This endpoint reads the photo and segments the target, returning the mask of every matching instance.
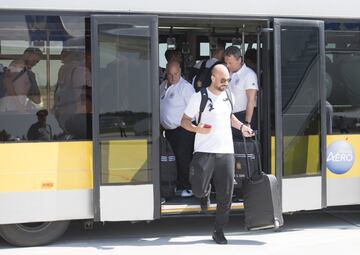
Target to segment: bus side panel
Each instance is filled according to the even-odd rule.
[[[357,160],[360,155],[360,135],[328,135],[327,138],[327,206],[347,205],[356,204],[360,204],[360,162]]]
[[[92,165],[92,145],[91,141],[83,141],[81,142],[58,142],[18,143],[0,144],[0,154],[3,158],[0,162],[0,224],[59,220],[93,218],[92,199],[93,180]]]

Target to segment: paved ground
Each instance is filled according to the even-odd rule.
[[[229,226],[225,231],[229,241],[228,245],[218,245],[213,243],[210,237],[213,221],[213,217],[170,218],[148,223],[141,222],[133,224],[129,223],[108,223],[104,226],[96,224],[93,230],[87,231],[82,229],[79,222],[73,223],[63,237],[55,243],[44,247],[22,248],[14,248],[8,245],[4,241],[0,241],[0,255],[25,255],[29,254],[38,255],[84,255],[117,254],[121,255],[150,254],[189,255],[214,254],[218,255],[223,254],[236,255],[234,254],[268,255],[272,254],[277,255],[283,254],[300,255],[327,254],[360,255],[360,211],[348,211],[342,211],[299,213],[285,216],[285,225],[280,232],[267,231],[258,231],[248,232],[244,230],[243,221],[243,216],[232,216]]]

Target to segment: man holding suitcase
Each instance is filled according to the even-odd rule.
[[[232,106],[233,98],[231,94],[227,89],[230,78],[228,69],[222,64],[217,64],[212,68],[211,84],[206,90],[208,101],[202,114],[202,118],[198,125],[192,124],[192,119],[199,115],[202,97],[201,93],[193,94],[186,109],[182,118],[181,125],[184,128],[195,133],[194,155],[190,168],[190,181],[192,185],[193,194],[200,199],[201,210],[206,211],[210,203],[209,197],[211,188],[210,183],[212,176],[214,179],[216,194],[217,206],[215,226],[212,238],[217,244],[226,244],[227,241],[224,235],[223,228],[228,221],[232,198],[234,174],[234,154],[233,141],[231,127],[241,130],[244,136],[248,137],[253,135],[252,129],[246,126],[235,117],[232,113]]]

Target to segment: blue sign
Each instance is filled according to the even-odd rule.
[[[336,174],[343,174],[349,171],[352,167],[354,163],[355,158],[355,154],[353,148],[351,144],[345,141],[335,141],[328,146],[327,149],[326,165],[328,169],[332,172]]]

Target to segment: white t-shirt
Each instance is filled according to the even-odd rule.
[[[258,89],[258,85],[257,76],[255,72],[244,64],[243,65],[237,72],[231,74],[231,81],[229,85],[229,87],[231,91],[234,95],[236,99],[236,104],[235,102],[233,112],[238,112],[246,110],[247,102],[246,90],[251,89],[259,90]]]
[[[196,133],[194,147],[194,152],[219,153],[234,153],[231,126],[231,105],[224,90],[218,97],[207,89],[209,99],[203,112],[201,118],[201,123],[209,124],[212,125],[212,131],[208,134],[202,134]],[[188,116],[192,118],[196,117],[197,121],[199,115],[201,99],[201,92],[193,94],[184,113]],[[232,102],[234,103],[234,96]]]
[[[183,113],[192,95],[195,91],[191,84],[181,77],[177,83],[172,85],[168,87],[167,80],[164,81],[160,86],[160,122],[162,126],[166,129],[174,129],[180,126]]]

